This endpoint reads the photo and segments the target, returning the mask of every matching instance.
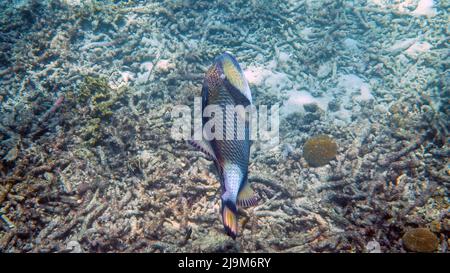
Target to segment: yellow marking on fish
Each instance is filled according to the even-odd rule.
[[[220,75],[218,70],[216,66],[213,66],[209,68],[206,74],[206,78],[208,83],[208,86],[211,88],[217,87],[220,83]]]
[[[251,187],[249,183],[246,183],[239,193],[237,198],[238,200],[238,204],[243,207],[247,207],[251,206],[256,205],[257,200],[255,196],[255,194]]]
[[[224,73],[226,77],[232,85],[242,92],[245,86],[245,84],[243,76],[240,70],[239,69],[231,60],[225,59],[222,64]]]

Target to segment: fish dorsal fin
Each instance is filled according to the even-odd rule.
[[[213,149],[212,148],[209,142],[210,141],[202,140],[188,140],[188,143],[195,147],[197,149],[204,153],[210,160],[212,160],[216,161],[217,159]]]
[[[237,201],[238,206],[243,207],[248,207],[257,205],[258,201],[258,200],[254,192],[250,186],[250,185],[247,181],[245,184],[238,194]]]

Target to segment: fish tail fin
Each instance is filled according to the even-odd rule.
[[[250,186],[250,185],[247,181],[246,183],[242,188],[239,193],[237,199],[237,205],[241,207],[247,207],[256,206],[258,202],[258,200],[254,192]]]
[[[234,239],[235,239],[237,235],[238,225],[237,212],[237,208],[235,204],[230,200],[222,200],[222,215],[223,223],[225,230],[228,235]]]

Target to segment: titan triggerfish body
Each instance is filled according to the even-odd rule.
[[[242,113],[229,111],[229,109],[237,107],[242,109],[252,105],[251,91],[240,66],[234,57],[229,53],[225,52],[216,58],[213,64],[206,73],[202,89],[202,111],[203,115],[202,124],[203,137],[199,140],[191,140],[190,142],[209,156],[214,162],[220,178],[222,192],[221,199],[221,213],[224,227],[227,234],[235,239],[238,232],[238,207],[246,207],[255,205],[258,201],[248,182],[248,168],[251,142],[250,137],[249,111]],[[212,136],[205,137],[205,127],[213,117],[205,117],[205,109],[209,106],[219,107],[223,110],[222,118],[223,124],[221,133],[222,137]],[[216,133],[219,128],[213,128]]]

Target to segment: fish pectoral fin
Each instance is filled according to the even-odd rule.
[[[252,103],[251,93],[249,88],[248,83],[240,66],[235,58],[229,53],[226,52],[220,56],[222,69],[224,76],[226,80],[225,82],[228,89],[234,97],[237,103],[246,106]]]
[[[217,159],[213,150],[209,142],[205,140],[188,140],[188,143],[195,147],[197,149],[204,153],[210,160],[217,160]]]
[[[254,192],[250,186],[251,185],[247,182],[238,194],[237,201],[237,205],[241,207],[249,207],[257,205],[258,201],[258,200]]]

